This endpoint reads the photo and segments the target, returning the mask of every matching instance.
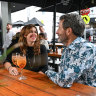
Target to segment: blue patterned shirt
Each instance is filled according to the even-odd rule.
[[[81,37],[77,37],[70,45],[66,47],[64,45],[64,49],[61,57],[61,64],[60,64],[58,72],[55,72],[51,70],[48,70],[45,72],[48,77],[56,84],[57,84],[62,87],[71,87],[73,83],[73,82],[77,82],[83,84],[96,87],[96,46],[93,44],[88,42],[82,38]]]

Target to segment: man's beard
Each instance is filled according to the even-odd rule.
[[[60,39],[58,37],[58,42],[61,43],[62,43]]]
[[[65,38],[60,39],[60,37],[58,38],[58,42],[61,43],[66,44],[67,40],[68,42],[68,37],[66,35]]]

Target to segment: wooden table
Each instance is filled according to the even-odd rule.
[[[18,80],[18,77],[20,76],[13,76],[9,74],[7,70],[3,69],[0,68],[0,85],[3,85],[1,86],[0,87],[0,96],[96,96],[96,88],[94,87],[87,86],[82,84],[74,83],[72,87],[70,88],[62,88],[55,84],[50,80],[49,80],[47,76],[41,74],[26,70],[22,70],[24,71],[24,75],[28,78],[25,80]]]
[[[49,57],[61,58],[61,53],[51,52],[49,53],[48,54]]]
[[[58,68],[59,64],[58,65],[56,61],[58,57],[60,60],[61,56],[61,52],[55,53],[57,52],[50,52],[49,54],[48,52],[48,57],[50,57],[52,58],[48,60],[48,65],[54,68],[55,71],[58,72]],[[51,59],[51,63],[50,61]]]
[[[61,43],[55,43],[55,46],[58,47],[63,47],[63,44]],[[50,42],[49,47],[53,46],[52,42],[51,44]]]

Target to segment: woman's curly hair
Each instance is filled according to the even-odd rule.
[[[34,47],[34,55],[39,55],[40,53],[40,42],[38,32],[36,27],[34,26],[36,25],[30,24],[25,26],[24,26],[21,31],[20,34],[19,42],[22,42],[23,44],[24,45],[20,46],[20,51],[21,49],[22,53],[26,54],[27,48],[28,46],[26,38],[23,36],[27,36],[30,32],[31,28],[35,27],[34,28],[36,29],[37,37],[33,47]]]

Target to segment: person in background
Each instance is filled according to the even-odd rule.
[[[53,82],[61,87],[65,87],[66,88],[71,87],[74,82],[80,83],[83,84],[90,86],[96,87],[96,46],[93,44],[83,39],[82,36],[85,28],[85,24],[83,20],[80,15],[74,14],[66,14],[60,17],[59,27],[56,33],[59,36],[58,41],[62,42],[64,45],[63,54],[62,52],[61,62],[59,66],[59,71],[57,72],[55,72],[51,70],[47,70],[45,73]]]
[[[49,53],[49,47],[48,42],[45,38],[45,34],[43,33],[39,33],[40,44],[45,45],[46,48]]]
[[[2,48],[5,49],[3,48],[8,48],[11,43],[12,37],[16,34],[12,29],[12,24],[11,23],[7,23],[6,30],[7,28],[7,32],[5,38],[4,43]]]
[[[23,45],[15,49],[9,54],[4,62],[4,65],[7,70],[8,70],[11,75],[18,75],[18,72],[15,66],[13,65],[12,61],[11,57],[12,59],[12,53],[22,53],[26,55],[27,63],[25,67],[25,69],[32,70],[30,71],[40,72],[38,73],[42,72],[44,73],[47,69],[48,59],[46,47],[44,45],[40,45],[39,37],[37,29],[34,25],[30,24],[25,26],[24,26],[21,31],[20,34],[19,40],[18,43],[22,43]]]
[[[48,37],[47,39],[47,34],[44,29],[43,26],[39,26],[40,33],[44,33],[45,34],[45,38],[47,41]]]
[[[22,28],[19,29],[19,31],[17,31],[17,33],[13,36],[13,38],[12,37],[11,44],[9,45],[9,47],[13,46],[14,44],[18,43],[18,41],[20,36],[21,29],[23,28],[23,31],[27,26],[25,26],[25,27],[23,26]],[[23,27],[24,27],[24,28]]]

